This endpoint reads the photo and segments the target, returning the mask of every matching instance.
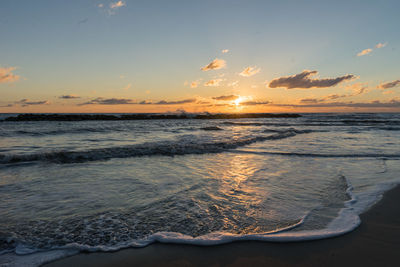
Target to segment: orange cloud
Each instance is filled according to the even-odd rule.
[[[354,83],[356,84],[349,85],[344,88],[349,89],[353,91],[354,93],[352,95],[348,95],[350,96],[359,95],[367,92],[368,87],[367,83]]]
[[[210,80],[204,83],[205,86],[212,86],[216,87],[220,86],[220,82],[224,81],[222,80],[224,79],[212,79],[214,80]]]
[[[379,100],[375,100],[370,102],[336,102],[322,103],[317,99],[301,99],[300,101],[301,105],[291,104],[275,104],[275,106],[288,107],[294,107],[292,108],[303,107],[319,108],[328,107],[342,107],[363,108],[400,108],[400,101],[396,99],[393,99],[389,101],[385,102],[380,102]]]
[[[197,88],[199,84],[202,79],[197,79],[199,80],[192,81],[190,84],[190,88]]]
[[[396,80],[391,82],[381,83],[378,87],[378,88],[383,89],[387,89],[395,87],[400,85],[400,80]]]
[[[373,50],[369,48],[367,49],[365,49],[358,53],[357,56],[363,56],[368,54],[372,52]]]
[[[76,99],[80,98],[80,96],[72,94],[68,95],[63,95],[58,98],[62,99]]]
[[[239,74],[239,75],[245,77],[249,77],[254,75],[260,72],[261,69],[260,68],[256,69],[256,67],[251,67],[251,66],[246,68],[240,73]]]
[[[114,2],[110,3],[110,8],[112,9],[116,9],[127,5],[126,4],[124,1],[116,1],[118,2]]]
[[[239,98],[239,96],[233,95],[229,95],[227,96],[222,96],[214,97],[211,99],[225,101],[230,101],[235,100]]]
[[[220,69],[226,67],[226,61],[221,59],[215,58],[212,62],[204,67],[200,69],[204,71],[215,70]]]
[[[272,104],[272,102],[267,100],[263,101],[248,101],[240,102],[240,105],[248,106],[263,105],[267,105]]]
[[[124,87],[121,89],[125,90],[129,90],[132,86],[132,84],[130,83],[128,84]]]
[[[388,44],[386,43],[379,43],[374,47],[377,48],[382,48],[386,46]]]
[[[31,101],[27,99],[22,99],[22,100],[14,102],[17,105],[22,105],[20,106],[24,107],[32,105],[46,105],[50,104],[50,102],[46,100],[42,101]]]
[[[20,76],[12,73],[16,68],[14,67],[10,67],[6,68],[0,68],[0,83],[4,83],[9,82],[9,83],[14,82],[19,80]]]
[[[78,104],[78,106],[89,105],[142,105],[174,105],[183,104],[194,103],[198,100],[194,99],[188,99],[173,101],[169,101],[163,100],[156,102],[145,100],[138,102],[131,99],[119,98],[108,98],[108,99],[101,97],[99,97],[84,103]]]
[[[226,86],[231,87],[237,87],[239,85],[239,81],[234,81],[230,83]]]

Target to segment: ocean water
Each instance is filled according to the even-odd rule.
[[[244,240],[263,240],[267,242],[286,242],[324,238],[344,234],[356,228],[360,223],[359,215],[377,201],[385,191],[400,182],[400,114],[302,114],[301,118],[237,119],[202,120],[78,121],[62,122],[48,121],[14,122],[0,121],[0,266],[36,265],[82,251],[112,251],[127,247],[141,247],[157,242],[211,245]],[[0,120],[10,115],[1,114]]]

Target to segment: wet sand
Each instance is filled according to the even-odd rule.
[[[362,223],[356,230],[345,235],[328,239],[304,242],[287,243],[252,242],[248,241],[232,243],[223,245],[203,247],[199,246],[166,244],[156,243],[144,248],[136,249],[126,249],[111,253],[83,253],[44,265],[50,267],[85,266],[223,266],[350,266],[398,266],[400,255],[400,185],[385,194],[382,200],[361,216]]]

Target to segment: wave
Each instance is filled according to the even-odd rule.
[[[399,158],[400,160],[400,154],[380,154],[376,153],[364,154],[331,154],[313,153],[309,153],[289,152],[285,152],[263,151],[251,151],[241,150],[237,150],[234,152],[239,153],[259,154],[262,155],[277,155],[286,156],[305,157],[326,158],[370,158],[395,159]]]
[[[225,125],[240,126],[291,126],[291,124],[285,123],[270,123],[262,122],[264,123],[254,122],[234,122],[226,121],[221,123]]]
[[[291,132],[298,134],[302,134],[316,132],[316,131],[308,129],[302,130],[298,130],[293,128],[288,128],[290,129],[265,129],[262,131],[266,133],[271,132],[282,133],[290,131]],[[317,132],[322,132],[320,131],[319,131]]]
[[[311,121],[296,121],[292,123],[268,122],[234,122],[228,121],[220,123],[224,125],[239,126],[275,126],[279,127],[292,126],[311,126],[320,127],[324,126],[331,127],[346,126],[344,127],[357,126],[373,126],[377,125],[381,127],[377,129],[388,130],[398,130],[397,126],[400,124],[400,121],[376,120],[332,120],[326,121],[315,120]]]
[[[379,130],[394,131],[400,131],[400,127],[393,127],[390,126],[386,127],[373,127],[373,129]]]
[[[345,120],[341,121],[345,124],[356,125],[362,124],[373,125],[377,124],[390,125],[399,125],[400,121],[396,120]]]
[[[198,237],[194,237],[174,232],[159,232],[154,234],[143,240],[137,240],[128,242],[114,246],[91,246],[80,244],[69,244],[64,246],[52,248],[50,251],[40,250],[36,251],[22,247],[16,249],[16,253],[2,255],[12,261],[22,263],[23,266],[38,266],[51,261],[76,254],[83,251],[90,252],[112,252],[120,250],[124,248],[141,248],[157,242],[171,244],[181,244],[203,246],[211,246],[225,244],[240,241],[285,242],[300,242],[335,237],[348,233],[358,227],[361,222],[358,215],[354,214],[351,209],[345,208],[340,214],[326,229],[316,230],[307,230],[295,232],[285,232],[297,226],[290,227],[290,229],[281,229],[276,232],[271,233],[251,234],[240,235],[223,232],[216,232]],[[339,225],[344,228],[337,229]]]
[[[35,248],[22,243],[17,243],[14,249],[4,251],[4,253],[0,253],[0,264],[4,264],[4,266],[29,266],[33,267],[40,266],[51,261],[70,256],[83,252],[112,252],[127,248],[142,248],[157,242],[163,243],[188,244],[204,246],[208,246],[229,243],[241,240],[250,240],[277,241],[275,237],[271,240],[264,239],[269,235],[272,237],[276,234],[282,234],[287,231],[294,229],[303,224],[307,215],[305,215],[295,224],[264,233],[258,234],[233,234],[226,232],[214,232],[198,237],[194,237],[176,232],[157,232],[143,239],[131,240],[112,245],[90,245],[78,243],[70,243],[65,245],[53,246],[50,248]]]
[[[292,123],[288,123],[268,122],[235,122],[225,121],[227,122],[222,122],[223,125],[240,126],[274,126],[279,127],[300,126],[352,126],[346,124],[335,122],[333,121],[324,123],[318,122],[305,122],[297,121]]]
[[[195,237],[176,232],[157,232],[142,239],[130,240],[112,245],[90,245],[78,243],[70,243],[65,245],[53,246],[50,248],[33,248],[21,243],[17,245],[12,249],[0,254],[0,264],[5,264],[5,266],[27,266],[36,267],[48,262],[83,252],[108,252],[117,251],[124,248],[139,248],[147,246],[157,242],[171,244],[184,244],[202,246],[209,246],[218,245],[240,241],[250,241],[273,242],[279,243],[286,242],[299,242],[323,239],[340,236],[350,232],[357,228],[361,222],[359,215],[379,201],[382,197],[383,193],[394,187],[397,183],[380,183],[367,192],[355,194],[353,192],[353,186],[347,177],[340,175],[347,185],[346,192],[350,199],[344,202],[344,207],[339,211],[337,215],[325,228],[314,230],[308,230],[290,231],[303,225],[310,213],[306,214],[295,223],[287,227],[280,228],[273,231],[253,234],[235,234],[227,232],[215,232]]]
[[[200,128],[201,130],[210,131],[219,131],[223,130],[223,129],[216,126],[207,126],[209,127],[204,127]]]
[[[203,246],[210,246],[224,244],[239,241],[287,242],[298,242],[328,238],[343,235],[357,228],[361,222],[357,212],[362,210],[353,208],[357,203],[357,199],[353,192],[353,187],[346,177],[342,176],[347,186],[346,192],[350,199],[344,202],[344,207],[339,211],[338,216],[331,221],[324,229],[308,230],[290,231],[304,224],[310,213],[306,214],[295,223],[286,227],[279,228],[269,232],[249,234],[237,234],[226,232],[215,232],[195,237],[176,232],[157,232],[142,239],[130,240],[111,245],[90,245],[78,243],[70,243],[65,245],[55,246],[51,247],[51,250],[43,248],[32,248],[23,244],[18,244],[14,249],[14,253],[10,253],[0,256],[4,258],[8,257],[9,261],[24,263],[29,263],[30,266],[37,266],[46,262],[78,253],[83,251],[92,252],[109,252],[131,247],[139,248],[144,247],[156,242],[164,243],[185,244]]]
[[[115,158],[142,157],[145,156],[170,156],[192,154],[218,153],[244,146],[257,142],[271,140],[275,140],[292,137],[300,133],[306,133],[301,131],[293,129],[289,129],[272,135],[266,136],[244,137],[233,140],[222,141],[218,142],[198,142],[181,140],[157,142],[149,142],[140,144],[125,146],[86,150],[87,151],[60,151],[36,153],[23,155],[0,155],[0,164],[9,164],[25,162],[40,161],[59,163],[77,163],[90,161],[105,160]]]
[[[0,136],[9,137],[13,137],[17,135],[41,136],[52,135],[72,134],[93,133],[102,133],[111,132],[124,131],[123,129],[113,128],[103,128],[99,127],[97,128],[93,127],[89,127],[87,128],[68,128],[52,130],[43,131],[43,130],[39,131],[17,130],[19,131],[6,132],[0,133]]]

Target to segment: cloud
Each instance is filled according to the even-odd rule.
[[[110,98],[106,99],[106,98],[99,97],[84,103],[78,104],[79,106],[86,105],[90,105],[94,104],[101,105],[124,105],[128,104],[135,105],[174,105],[192,103],[196,102],[196,99],[187,99],[175,101],[169,101],[163,100],[156,102],[145,100],[138,102],[135,101],[131,99],[126,99],[122,98],[120,99],[114,98]]]
[[[220,101],[231,101],[235,100],[239,98],[239,96],[233,95],[227,95],[229,96],[224,96],[212,97],[212,99]]]
[[[354,93],[348,96],[353,96],[362,94],[367,92],[368,87],[367,83],[354,83],[356,84],[349,85],[344,88],[349,89],[353,91],[354,91]]]
[[[194,82],[191,82],[190,86],[191,88],[195,88],[198,87],[198,82],[196,81],[192,81]]]
[[[229,82],[227,86],[230,87],[237,87],[239,83],[239,81],[234,81],[230,83]]]
[[[300,99],[300,103],[306,104],[317,103],[323,103],[329,100],[337,100],[335,99],[350,97],[359,95],[364,93],[367,92],[368,86],[366,86],[366,83],[355,83],[355,84],[347,86],[346,85],[346,89],[354,90],[353,91],[353,93],[349,94],[340,94],[342,95],[336,94],[332,94],[318,99],[316,98],[308,98]]]
[[[215,58],[212,62],[204,67],[200,69],[204,71],[215,70],[220,69],[226,67],[226,61],[221,59]]]
[[[319,98],[308,98],[300,99],[300,101],[299,102],[303,104],[309,104],[324,103],[325,101],[325,104],[327,100],[333,100],[341,98],[343,98],[348,97],[353,95],[346,95],[332,94],[327,96],[317,99]]]
[[[342,95],[336,94],[332,94],[330,95],[329,95],[325,97],[322,99],[323,101],[328,100],[334,100],[339,98],[343,98],[348,97],[353,95],[348,95],[344,94]]]
[[[369,49],[365,49],[357,54],[357,56],[363,56],[371,53],[374,50],[371,48],[367,48]],[[377,43],[379,44],[375,45],[375,49],[376,47],[377,49],[385,47],[388,44],[386,43]]]
[[[14,107],[14,105],[12,104],[6,104],[8,105],[0,106],[1,107]]]
[[[131,88],[132,84],[130,83],[128,84],[124,87],[121,89],[126,90],[127,90]]]
[[[257,101],[250,100],[246,101],[243,101],[239,102],[239,105],[242,106],[248,106],[265,105],[272,105],[272,102],[267,100],[261,101]],[[216,103],[204,102],[204,104],[210,104],[206,106],[213,107],[237,107],[237,104],[235,103],[224,102],[222,103],[220,102]],[[213,97],[213,99],[216,99],[216,97]],[[231,99],[234,100],[236,99]],[[222,97],[224,97],[223,95]],[[227,97],[229,97],[228,95]],[[226,100],[228,100],[227,98]]]
[[[245,102],[240,102],[240,105],[250,106],[257,105],[267,105],[273,103],[269,101],[243,101]]]
[[[109,5],[111,9],[117,9],[121,7],[126,6],[126,3],[123,1],[119,1],[115,2],[110,3],[110,5]]]
[[[221,52],[224,54],[229,52],[229,49],[223,49]]]
[[[69,94],[71,95],[63,95],[58,98],[63,99],[77,99],[81,97],[73,94]]]
[[[384,90],[385,89],[389,89],[400,85],[400,80],[395,80],[395,81],[384,83],[382,83],[377,87]]]
[[[313,103],[311,98],[308,104],[305,100],[305,102],[299,101],[305,104],[303,104],[298,105],[294,104],[277,104],[274,106],[291,107],[295,108],[300,107],[308,107],[312,108],[325,107],[342,107],[363,108],[400,108],[400,101],[395,99],[393,99],[387,102],[381,102],[377,100],[370,102],[337,102],[321,103],[317,101],[316,103]]]
[[[321,100],[313,98],[304,98],[306,99],[302,99],[301,98],[300,103],[305,104],[315,104],[320,102]]]
[[[20,106],[24,107],[32,105],[41,105],[50,104],[50,102],[46,100],[42,101],[31,101],[27,99],[22,99],[22,100],[14,102],[17,105],[22,105]]]
[[[246,68],[240,73],[239,74],[239,75],[245,77],[249,77],[254,75],[260,72],[261,69],[260,68],[256,69],[256,66],[252,67],[251,66]]]
[[[16,68],[14,67],[10,67],[6,68],[0,68],[0,83],[4,83],[8,82],[10,83],[18,81],[20,78],[20,76],[12,73]]]
[[[357,56],[363,56],[368,54],[372,52],[373,50],[370,48],[366,49],[365,49],[358,53]]]
[[[133,100],[129,99],[123,99],[111,98],[107,99],[100,97],[98,97],[98,98],[90,100],[90,101],[83,103],[77,105],[89,105],[93,104],[106,105],[113,105],[130,104],[135,104],[135,102]]]
[[[155,102],[147,100],[144,100],[137,103],[135,104],[144,105],[176,105],[183,104],[194,103],[198,100],[194,99],[183,99],[185,100],[172,101],[160,100],[162,101]]]
[[[343,76],[335,78],[316,79],[312,79],[309,77],[316,74],[319,72],[315,71],[304,70],[302,73],[290,76],[287,76],[273,79],[269,84],[269,88],[275,88],[282,87],[287,89],[300,88],[320,88],[331,87],[336,85],[344,81],[349,80],[356,78],[354,75],[350,74]]]
[[[188,82],[187,81],[185,85],[188,85],[189,84],[190,88],[196,88],[198,87],[200,82],[202,79],[198,79],[196,80],[191,82],[190,85]]]
[[[124,1],[115,1],[117,2],[112,2],[107,6],[102,3],[98,4],[97,7],[103,11],[101,12],[103,12],[109,16],[115,15],[117,10],[121,8],[126,6],[126,2]]]
[[[387,44],[388,43],[378,43],[375,47],[375,48],[379,48],[377,49],[385,47]]]
[[[204,83],[205,86],[211,86],[218,87],[223,80],[224,79],[212,79],[214,80],[210,80]]]
[[[199,100],[201,101],[197,101],[196,103],[202,105],[211,104],[211,102],[209,101]]]
[[[182,104],[195,103],[196,101],[196,99],[184,99],[186,100],[172,101],[168,101],[162,100],[158,102],[152,104],[159,105],[173,105]]]

